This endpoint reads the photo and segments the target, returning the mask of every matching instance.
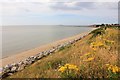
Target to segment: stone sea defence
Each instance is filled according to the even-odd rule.
[[[20,71],[24,69],[28,66],[41,59],[44,57],[45,57],[55,52],[56,51],[60,50],[62,47],[65,47],[76,42],[80,40],[84,37],[87,36],[86,33],[85,35],[73,40],[67,42],[60,45],[57,45],[57,46],[45,51],[39,53],[33,56],[31,56],[27,58],[26,59],[16,63],[9,64],[1,68],[0,69],[0,78],[4,78],[8,76],[13,75],[13,73]]]

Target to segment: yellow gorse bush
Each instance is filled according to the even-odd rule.
[[[75,65],[69,64],[65,64],[65,65],[60,67],[58,70],[60,72],[65,72],[67,70],[71,70],[78,71],[79,70],[77,66]]]
[[[60,73],[61,78],[73,78],[77,77],[79,70],[77,66],[72,64],[65,64],[65,65],[60,67],[58,70]]]
[[[104,47],[106,45],[104,43],[100,42],[94,42],[92,43],[91,43],[90,47],[95,48],[100,47]]]
[[[111,40],[106,39],[102,38],[104,39],[101,39],[91,43],[90,46],[93,50],[95,50],[100,47],[108,48],[110,45],[110,44],[114,44],[115,42]]]
[[[106,64],[106,65],[108,68],[108,70],[113,72],[114,73],[120,72],[120,68],[119,67],[115,65],[114,67],[114,65]]]

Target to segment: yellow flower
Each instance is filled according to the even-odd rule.
[[[115,73],[119,71],[119,66],[118,68],[115,64],[115,67],[114,65],[112,71]]]
[[[87,56],[93,53],[86,53],[85,56]]]
[[[77,66],[76,65],[68,64],[63,65],[65,66],[59,67],[61,68],[57,71],[62,72],[63,72],[67,70],[73,70],[78,71],[79,70]]]
[[[94,57],[90,57],[92,58],[88,58],[87,60],[83,60],[83,61],[87,61],[85,62],[90,61],[94,60]]]
[[[76,65],[69,65],[68,69],[73,70],[79,71],[78,70],[78,69]]]
[[[92,44],[91,42],[91,47],[94,48],[95,47],[99,47],[105,45],[101,42],[93,42]]]
[[[119,69],[120,69],[119,67],[115,65],[116,66],[110,65],[106,65],[108,66],[108,70],[113,71],[111,72],[116,73],[120,71]]]
[[[68,68],[63,66],[59,68],[61,69],[57,70],[60,72],[63,72]]]
[[[100,41],[99,42],[95,42],[91,43],[90,47],[94,50],[95,50],[99,47],[103,47],[107,48],[108,46],[104,43]]]
[[[71,64],[65,64],[65,67],[67,67]]]
[[[99,47],[103,46],[105,45],[101,42],[99,42],[95,45]]]
[[[94,48],[92,48],[95,52],[97,49],[93,47]]]

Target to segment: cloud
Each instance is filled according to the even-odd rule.
[[[1,5],[2,10],[0,10],[0,13],[2,13],[2,15],[13,15],[11,16],[18,15],[33,14],[54,14],[52,15],[57,14],[63,13],[74,14],[83,14],[90,15],[87,13],[93,12],[95,13],[91,13],[94,15],[101,14],[104,16],[104,14],[100,12],[102,12],[107,13],[111,11],[115,10],[115,13],[118,9],[118,5],[117,4],[119,3],[113,2],[79,2],[75,0],[73,1],[74,0],[69,0],[72,2],[59,2],[56,0],[56,2],[51,2],[51,0],[50,0],[47,2],[47,0],[46,1],[46,2],[11,2],[5,3],[7,2],[2,3],[2,7]],[[110,13],[109,16],[110,14],[115,15],[115,14]],[[55,0],[52,0],[53,1]],[[99,12],[101,13],[98,13]]]
[[[50,8],[57,10],[77,10],[88,9],[92,9],[90,10],[95,9],[118,9],[118,7],[117,3],[113,2],[78,2],[75,1],[71,2],[55,2],[49,6],[52,7]]]
[[[53,9],[60,10],[77,10],[88,9],[92,8],[93,10],[94,6],[94,3],[92,2],[77,2],[73,1],[75,2],[57,2],[50,5],[52,6],[49,6]]]
[[[3,15],[8,16],[23,15],[31,13],[34,14],[38,14],[43,13],[50,12],[48,6],[47,5],[49,4],[44,4],[40,2],[7,2],[9,3],[3,2],[5,3],[0,4],[1,9],[0,12],[1,13],[0,16],[5,16]]]
[[[118,12],[118,3],[116,2],[78,2],[74,1],[72,2],[56,2],[52,3],[49,5],[51,9],[55,12],[59,14],[61,13],[62,14],[66,14],[64,13],[69,14],[74,14],[79,15],[83,16],[81,15],[85,16],[89,16],[104,17],[112,17],[116,18],[115,17],[117,18],[118,14],[117,10]]]
[[[0,3],[0,9],[1,7],[0,13],[0,17],[1,17],[5,18],[4,22],[6,20],[11,20],[7,18],[12,18],[19,19],[23,17],[27,19],[32,16],[33,18],[35,15],[35,20],[38,16],[41,20],[43,19],[39,16],[56,16],[62,18],[63,18],[68,15],[79,16],[79,19],[81,15],[82,16],[90,18],[92,20],[91,16],[92,17],[95,17],[100,19],[104,19],[104,18],[113,20],[111,19],[117,20],[118,14],[118,3],[116,2],[98,2],[101,0],[93,0],[93,2],[90,2],[92,0],[89,0],[89,2],[86,2],[85,1],[85,0],[83,1],[85,2],[82,2],[83,0],[29,0],[31,1],[25,0],[13,0],[10,2],[4,2]],[[2,1],[6,1],[8,0],[4,0]],[[48,18],[46,17],[45,17],[46,19]],[[64,14],[65,16],[63,16]],[[50,19],[52,19],[51,17]]]

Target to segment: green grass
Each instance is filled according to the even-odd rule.
[[[117,65],[118,67],[118,49],[120,46],[118,43],[120,39],[118,38],[119,32],[118,34],[118,29],[110,28],[106,28],[106,30],[101,28],[93,31],[87,36],[81,40],[73,44],[66,47],[62,47],[61,49],[54,53],[40,60],[29,66],[25,69],[21,71],[14,74],[14,75],[7,77],[10,78],[60,78],[60,72],[58,70],[60,67],[61,66],[65,65],[66,63],[73,64],[77,66],[78,66],[79,70],[78,78],[93,78],[97,77],[98,78],[107,77],[105,78],[109,77],[109,73],[105,65],[106,64]],[[104,40],[102,39],[105,39],[116,42],[113,44],[107,45],[110,47],[108,48],[97,48],[97,51],[93,54],[86,56],[84,56],[84,54],[91,53],[95,52],[91,49],[90,45],[91,43],[96,41],[99,42]],[[90,57],[94,57],[94,60],[92,61],[85,62],[84,60],[88,59]],[[102,38],[100,38],[100,35],[102,35]],[[94,38],[90,38],[93,36],[94,36]],[[82,58],[80,57],[83,56]],[[89,41],[90,40],[92,41]]]

